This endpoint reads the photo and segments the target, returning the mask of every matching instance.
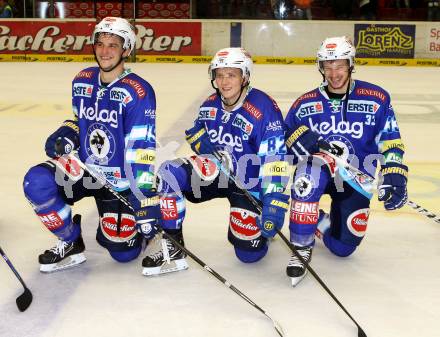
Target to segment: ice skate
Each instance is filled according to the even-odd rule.
[[[143,266],[142,274],[146,276],[153,276],[188,269],[188,265],[185,258],[186,256],[185,252],[173,244],[172,241],[164,237],[161,240],[161,249],[155,253],[145,257],[142,262],[142,268]],[[171,236],[181,244],[184,245],[183,237],[181,233]]]
[[[288,264],[286,269],[286,273],[291,279],[292,286],[294,287],[306,276],[307,272],[306,266],[301,261],[293,252]],[[303,247],[295,246],[296,249],[299,255],[303,258],[305,262],[310,263],[312,257],[312,253],[313,247],[309,246]]]
[[[49,273],[73,267],[86,261],[86,257],[83,253],[85,249],[85,245],[81,236],[79,236],[76,240],[70,243],[60,240],[58,242],[56,246],[50,249],[45,251],[43,254],[39,255],[40,271],[44,273]]]

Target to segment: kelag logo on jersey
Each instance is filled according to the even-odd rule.
[[[76,96],[86,97],[90,98],[92,95],[93,89],[93,85],[89,84],[81,83],[74,83],[73,88],[73,95]]]
[[[371,114],[375,114],[379,108],[380,106],[379,104],[373,101],[363,100],[349,100],[348,103],[347,108],[347,112],[360,113]]]
[[[306,103],[301,105],[296,114],[297,118],[302,118],[310,116],[315,114],[319,114],[323,113],[323,105],[321,101],[317,102],[312,102]]]
[[[79,119],[84,118],[88,120],[97,122],[108,123],[111,127],[116,128],[118,127],[118,113],[116,110],[112,110],[104,109],[98,110],[98,105],[96,102],[93,107],[89,106],[89,107],[84,106],[84,101],[85,100],[81,99],[79,113]],[[121,109],[123,104],[120,104],[120,113],[122,113]]]
[[[347,121],[342,121],[336,122],[335,116],[331,116],[331,122],[324,121],[324,122],[314,124],[312,119],[309,117],[309,124],[311,130],[318,133],[322,135],[333,134],[348,134],[357,139],[361,138],[363,134],[363,122],[355,122],[351,123]]]
[[[224,145],[234,151],[239,152],[243,152],[243,147],[242,140],[239,136],[235,135],[235,136],[228,133],[227,132],[223,133],[223,126],[219,126],[219,127],[218,131],[213,129],[209,130],[209,133],[211,141],[215,144]]]
[[[240,114],[237,114],[234,119],[232,125],[236,127],[237,127],[247,135],[249,136],[251,133],[253,129],[253,124],[251,123],[245,118]]]
[[[110,100],[121,102],[124,106],[133,100],[132,96],[130,94],[127,89],[115,87],[110,90]]]
[[[211,107],[201,107],[199,111],[199,115],[198,119],[201,120],[216,120],[217,108]]]

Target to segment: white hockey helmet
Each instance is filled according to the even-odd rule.
[[[345,36],[337,37],[326,38],[322,43],[317,53],[317,63],[318,67],[321,72],[323,71],[323,61],[333,60],[344,59],[348,60],[350,68],[354,67],[355,58],[356,50],[354,46],[349,38]]]
[[[123,47],[125,50],[129,49],[131,53],[135,47],[136,41],[136,37],[133,26],[125,19],[117,17],[106,17],[96,25],[92,37],[92,42],[94,45],[97,41],[98,34],[103,33],[107,33],[114,34],[120,37],[124,40]]]
[[[208,70],[211,81],[215,79],[215,69],[222,68],[237,68],[241,69],[243,78],[247,78],[249,82],[249,80],[251,75],[253,62],[250,54],[243,48],[225,48],[218,51],[214,56],[211,62]]]

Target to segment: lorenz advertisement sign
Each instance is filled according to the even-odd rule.
[[[48,20],[34,21],[25,21],[6,20],[0,22],[0,54],[43,54],[60,55],[64,54],[75,55],[93,55],[91,40],[91,35],[95,25],[95,21],[52,21]],[[136,30],[136,55],[201,55],[201,22],[137,22],[135,26]]]
[[[398,58],[409,59],[414,58],[415,48],[415,43],[416,25],[388,24],[355,24],[354,35],[354,41],[356,49],[356,58]]]

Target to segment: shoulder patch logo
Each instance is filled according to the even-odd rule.
[[[256,119],[259,120],[261,119],[263,115],[262,112],[249,102],[245,101],[243,104],[243,108],[252,116]]]
[[[317,98],[318,96],[318,92],[319,91],[315,90],[311,92],[309,92],[299,97],[293,104],[291,108],[296,109],[300,102],[301,103],[303,101],[307,99],[313,98]]]
[[[127,84],[133,88],[136,92],[137,96],[141,98],[145,97],[146,95],[145,89],[143,87],[138,81],[132,79],[126,78],[124,78],[120,81],[123,83]]]
[[[78,73],[75,77],[75,79],[81,78],[85,78],[90,79],[92,78],[94,72],[92,71],[82,71]]]
[[[386,99],[385,94],[382,92],[377,90],[365,88],[357,88],[355,92],[356,92],[357,95],[362,96],[376,97],[380,99],[380,100],[384,102]]]

